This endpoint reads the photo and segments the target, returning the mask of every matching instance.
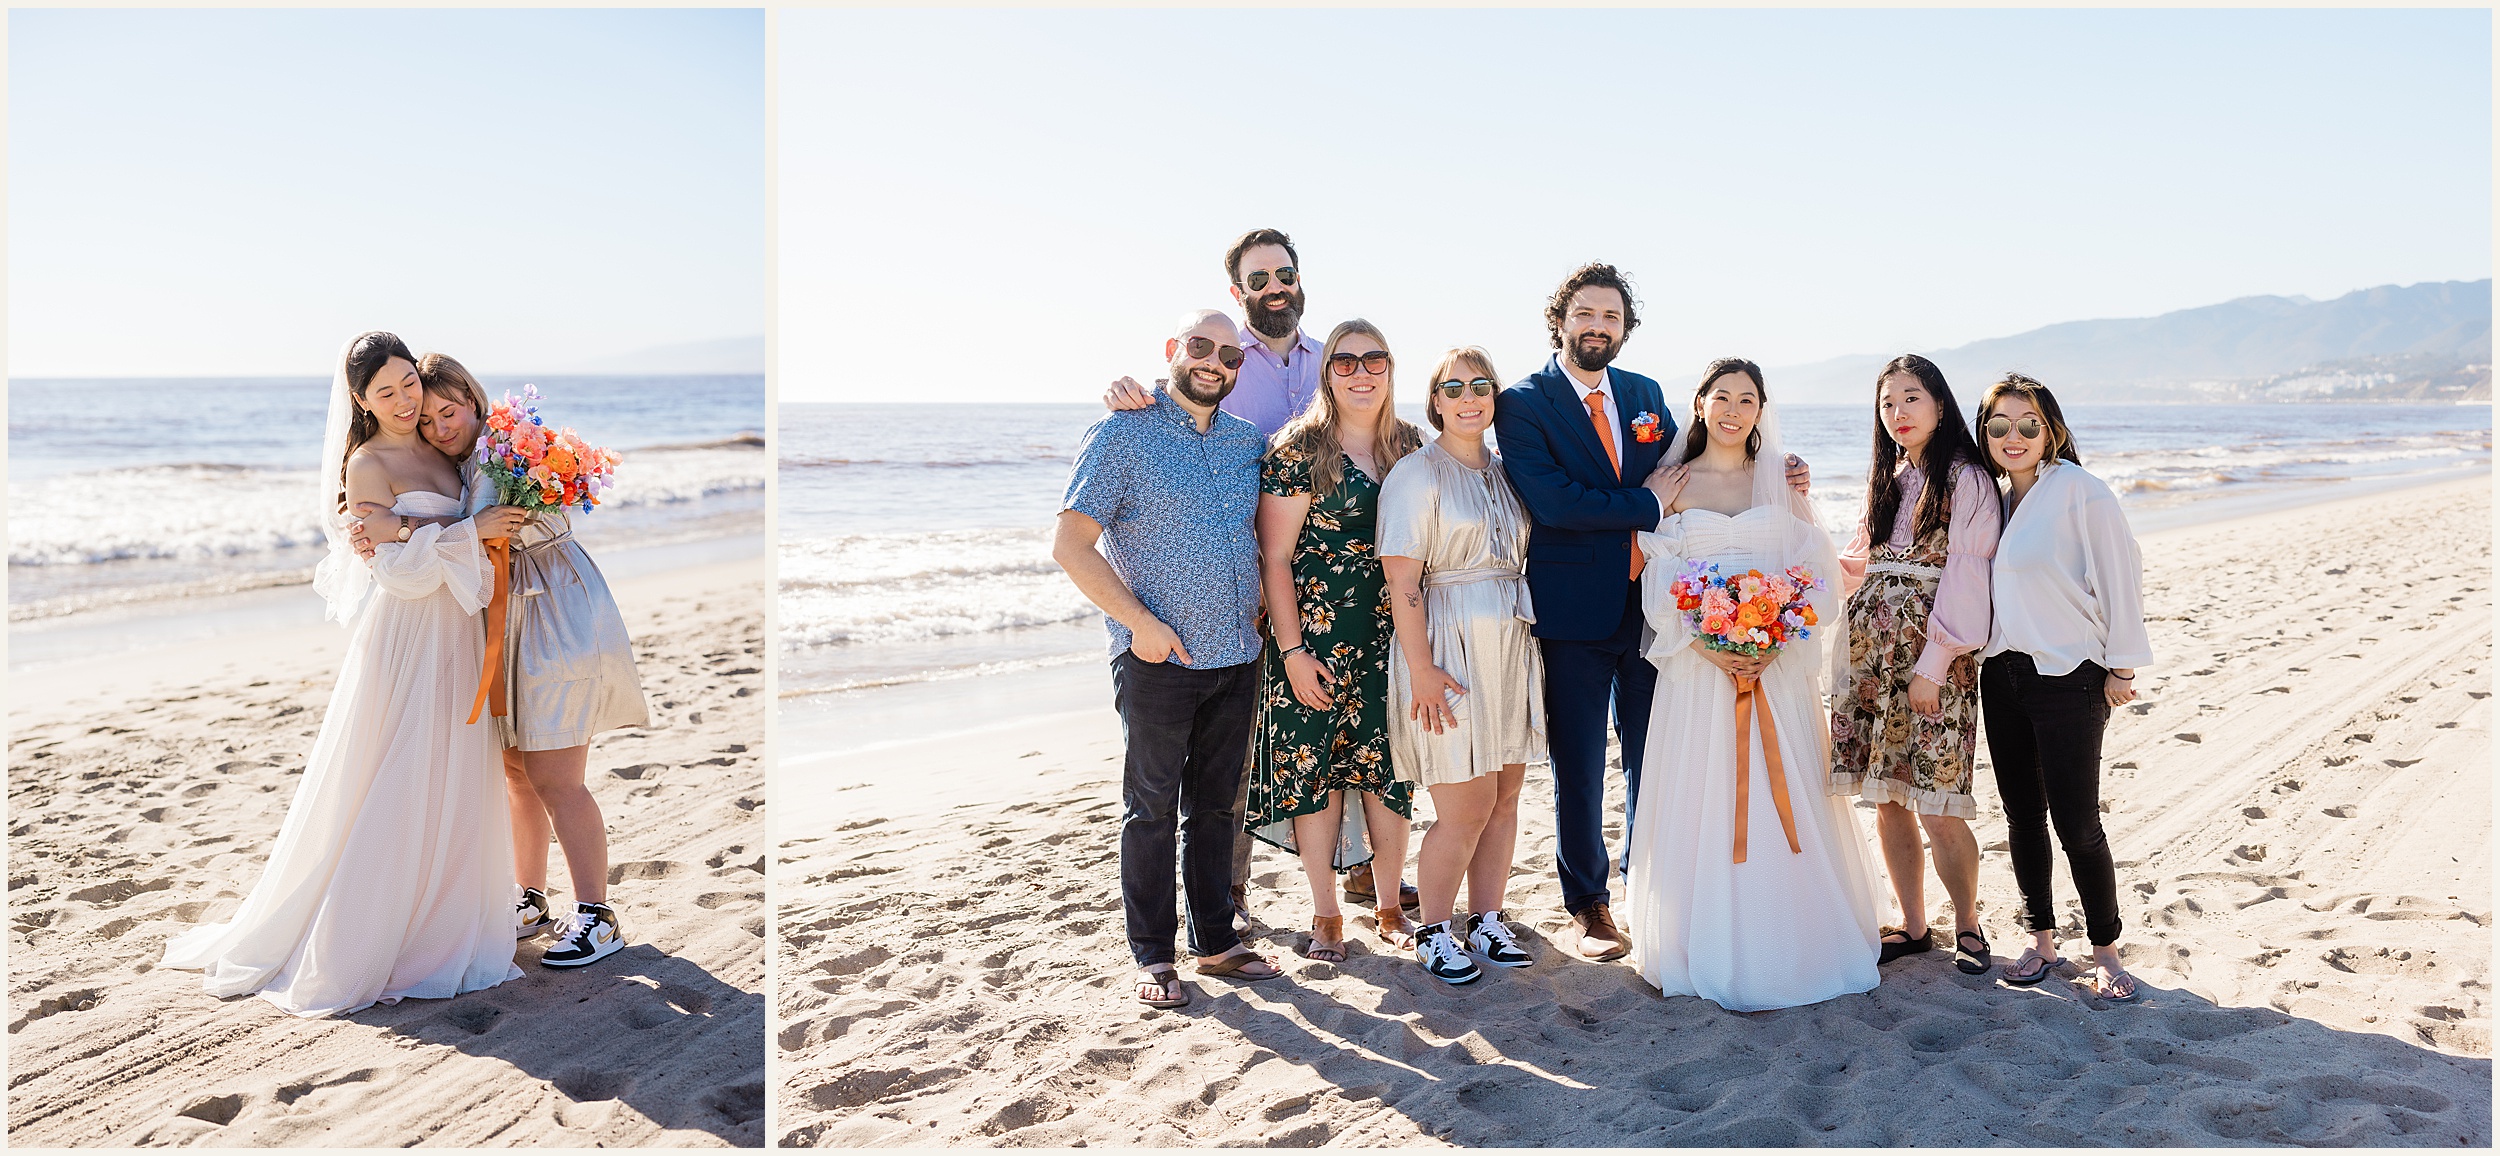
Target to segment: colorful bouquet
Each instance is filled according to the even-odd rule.
[[[587,513],[598,503],[598,495],[610,488],[620,456],[614,451],[589,445],[570,427],[548,431],[536,407],[541,398],[533,385],[525,385],[519,399],[509,394],[493,406],[480,439],[482,472],[497,485],[499,503],[534,511],[576,507]]]
[[[1808,639],[1817,623],[1816,612],[1806,600],[1808,592],[1826,588],[1826,583],[1803,565],[1766,575],[1758,569],[1723,576],[1716,562],[1691,561],[1669,589],[1705,648],[1752,657],[1774,653],[1788,642]]]

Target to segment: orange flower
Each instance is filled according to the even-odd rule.
[[[571,450],[561,445],[550,448],[543,460],[546,466],[560,475],[570,475],[575,472],[577,462]]]

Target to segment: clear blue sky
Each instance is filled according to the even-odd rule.
[[[1229,306],[1219,254],[1242,229],[1273,225],[1294,234],[1311,284],[1309,328],[1367,315],[1419,370],[1447,345],[1484,344],[1513,378],[1544,358],[1541,298],[1577,262],[1606,258],[1632,272],[1648,308],[1623,364],[1678,376],[1726,354],[1774,365],[1958,344],[2067,320],[2147,315],[2255,294],[2336,295],[2365,286],[2490,276],[2492,19],[2488,11],[1723,11],[1021,12],[793,10],[780,18],[781,396],[784,400],[1093,399],[1110,376],[1155,371],[1172,320],[1192,306]]]
[[[763,18],[758,10],[18,11],[9,13],[9,372],[14,376],[325,373],[341,342],[361,329],[393,328],[419,347],[449,350],[479,371],[541,371],[644,347],[762,333],[765,305]]]

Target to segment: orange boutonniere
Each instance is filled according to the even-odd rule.
[[[1644,411],[1631,420],[1630,425],[1636,441],[1640,443],[1653,443],[1660,440],[1660,421],[1655,413]]]

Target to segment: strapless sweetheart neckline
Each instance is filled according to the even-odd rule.
[[[1757,505],[1733,515],[1705,507],[1695,507],[1673,512],[1672,516],[1681,516],[1699,513],[1706,513],[1730,520],[1734,520],[1759,511],[1770,510],[1776,507],[1764,505]]]

